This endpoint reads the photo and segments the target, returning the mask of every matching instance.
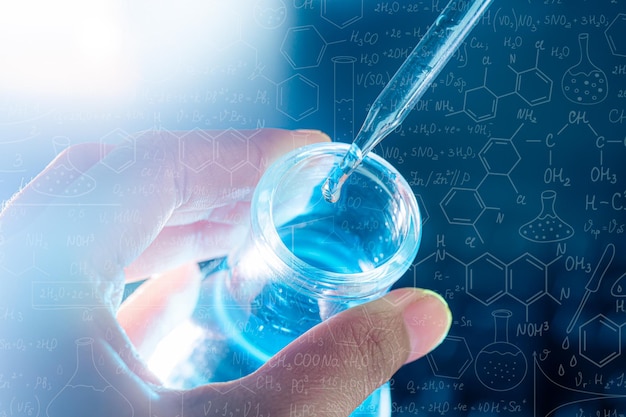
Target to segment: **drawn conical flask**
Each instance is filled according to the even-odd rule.
[[[47,417],[80,416],[94,415],[95,410],[101,410],[108,415],[119,417],[133,417],[134,409],[126,397],[106,380],[96,366],[94,359],[93,344],[93,338],[81,338],[76,340],[76,353],[77,359],[76,370],[68,382],[63,388],[51,401],[46,409]]]
[[[602,101],[607,97],[608,91],[608,81],[605,73],[592,63],[589,56],[589,33],[582,33],[578,36],[580,51],[580,59],[577,64],[567,70],[562,79],[562,86],[563,92],[566,98],[571,101],[578,104],[589,105],[596,104]]]
[[[527,372],[527,362],[523,353],[518,347],[513,344],[509,343],[508,334],[508,323],[509,319],[512,315],[511,311],[504,309],[492,311],[495,324],[495,333],[494,342],[484,347],[476,357],[475,366],[476,375],[483,385],[495,391],[506,391],[514,388],[520,384],[525,377]]]
[[[522,226],[519,230],[519,234],[530,241],[543,243],[556,242],[568,239],[574,235],[574,231],[572,227],[566,223],[557,215],[555,210],[556,192],[552,190],[547,190],[542,193],[541,198],[541,211],[538,216],[531,221]]]

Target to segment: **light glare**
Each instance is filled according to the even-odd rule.
[[[59,0],[54,2],[43,0],[20,0],[0,3],[0,52],[3,64],[0,68],[0,88],[12,91],[35,93],[61,93],[65,95],[113,93],[127,87],[132,78],[132,72],[124,48],[124,23],[116,2],[104,0],[83,1],[77,0]]]

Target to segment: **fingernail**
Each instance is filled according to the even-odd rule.
[[[404,307],[402,314],[409,338],[410,344],[410,350],[409,356],[405,364],[411,362],[427,354],[439,345],[445,338],[449,330],[452,320],[452,316],[446,301],[438,294],[429,290],[421,290],[421,297],[411,302]]]
[[[324,133],[320,130],[312,129],[299,129],[295,130],[296,133],[307,134],[319,134]]]
[[[297,129],[299,130],[294,130],[294,133],[304,135],[312,135],[321,137],[324,141],[331,141],[331,139],[327,134],[320,130],[310,129]]]

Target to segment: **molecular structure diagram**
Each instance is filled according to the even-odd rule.
[[[448,114],[449,117],[460,113],[464,113],[469,116],[472,120],[478,123],[492,119],[496,117],[499,100],[505,97],[516,94],[530,106],[535,106],[549,102],[552,96],[553,81],[544,73],[538,68],[539,50],[538,48],[534,66],[522,71],[515,70],[511,65],[507,67],[516,74],[514,91],[498,95],[489,87],[487,81],[488,67],[485,67],[483,81],[482,85],[465,90],[463,105],[462,109]]]
[[[522,122],[510,138],[500,138],[494,137],[490,138],[480,151],[478,155],[486,171],[486,175],[475,188],[459,187],[452,187],[441,201],[440,206],[449,224],[472,226],[480,242],[485,243],[476,225],[477,222],[487,209],[499,210],[500,199],[518,196],[518,191],[510,175],[520,161],[521,157],[513,141],[515,137],[524,125]],[[488,191],[494,189],[510,191],[495,194]]]

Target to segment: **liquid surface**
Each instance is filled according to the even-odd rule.
[[[298,258],[315,268],[327,271],[347,274],[363,272],[375,266],[370,254],[364,248],[365,243],[362,237],[350,232],[351,227],[360,219],[349,219],[345,216],[338,218],[334,216],[328,216],[320,218],[301,216],[278,230],[282,241]]]

